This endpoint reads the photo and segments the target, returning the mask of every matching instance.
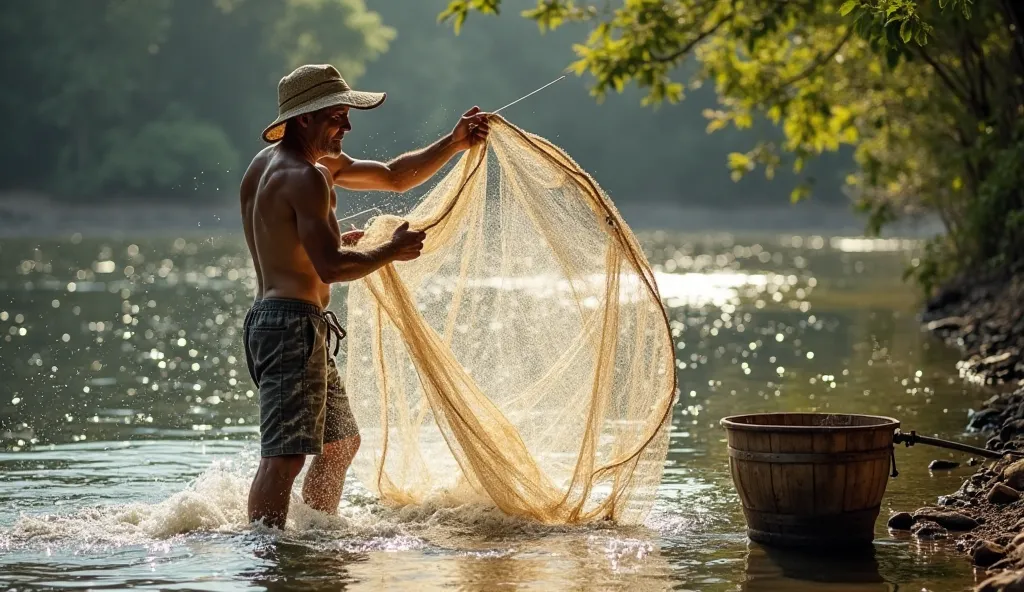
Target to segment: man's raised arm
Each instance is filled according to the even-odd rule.
[[[345,154],[337,158],[326,158],[319,161],[330,170],[335,185],[352,190],[374,190],[404,192],[421,184],[430,178],[460,151],[468,149],[486,140],[489,129],[487,121],[489,114],[481,112],[477,106],[465,113],[451,132],[425,148],[404,154],[388,162],[354,159]]]
[[[315,168],[299,172],[291,173],[285,184],[288,200],[295,212],[299,239],[322,282],[329,283],[352,281],[363,277],[393,261],[408,261],[418,257],[422,248],[425,233],[409,231],[407,222],[398,228],[389,242],[375,249],[366,251],[344,248],[337,230],[337,222],[333,217],[330,206],[330,188],[324,175]]]

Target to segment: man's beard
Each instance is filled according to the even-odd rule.
[[[328,156],[334,158],[340,157],[342,153],[342,143],[340,139],[332,139],[327,141],[323,147],[323,152]]]

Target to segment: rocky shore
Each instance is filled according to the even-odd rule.
[[[998,390],[969,421],[969,428],[990,435],[985,448],[1003,453],[1002,458],[981,463],[975,473],[966,480],[956,492],[939,497],[935,506],[894,514],[889,521],[889,528],[896,530],[909,530],[920,539],[954,538],[958,550],[966,554],[975,565],[986,571],[986,579],[974,589],[979,592],[1024,591],[1024,422],[1024,265],[1024,261],[1014,267],[982,276],[963,277],[951,282],[930,301],[923,316],[926,328],[962,350],[963,359],[958,366],[964,379],[992,385]]]

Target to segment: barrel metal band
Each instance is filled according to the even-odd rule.
[[[880,505],[867,508],[831,514],[788,514],[744,508],[745,513],[757,527],[763,528],[767,526],[788,527],[800,527],[808,531],[825,530],[841,527],[853,527],[859,524],[867,524],[872,525],[879,515]]]
[[[785,453],[744,451],[729,447],[728,452],[729,456],[737,460],[778,464],[829,464],[855,462],[885,459],[889,457],[891,453],[890,448],[886,448],[863,451],[835,453]]]

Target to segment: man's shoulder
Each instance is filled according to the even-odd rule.
[[[302,198],[298,201],[305,203],[317,196],[321,195],[325,198],[329,197],[330,186],[321,168],[298,159],[278,158],[273,158],[266,166],[262,175],[263,181],[260,193],[262,198],[271,198],[289,201],[293,198]]]

